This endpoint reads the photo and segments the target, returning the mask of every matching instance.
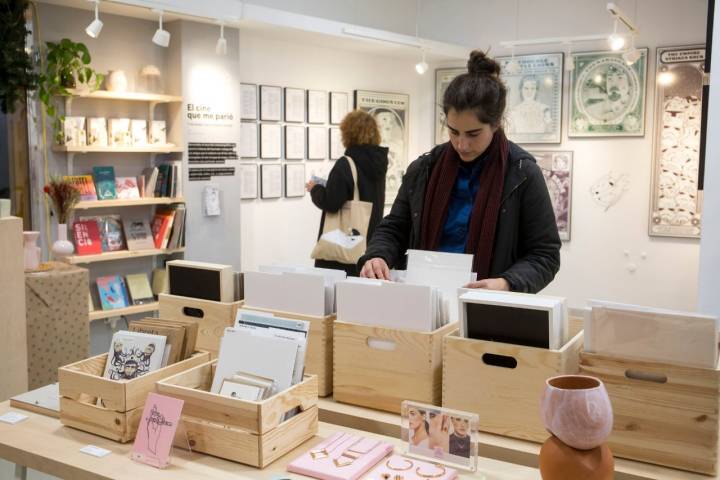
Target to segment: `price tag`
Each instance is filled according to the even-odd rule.
[[[111,453],[111,451],[106,449],[101,448],[93,445],[88,445],[80,449],[81,452],[100,458],[104,457]]]
[[[26,415],[24,415],[17,412],[8,412],[0,417],[0,421],[10,424],[15,424],[28,418],[30,418]]]

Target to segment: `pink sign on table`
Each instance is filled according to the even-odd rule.
[[[170,463],[170,455],[176,430],[180,421],[184,401],[154,393],[149,393],[144,408],[131,453],[131,459],[159,468],[166,468]]]

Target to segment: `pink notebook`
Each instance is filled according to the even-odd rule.
[[[404,457],[397,455],[392,455],[387,461],[383,461],[372,473],[372,478],[385,478],[382,474],[389,474],[391,479],[397,474],[401,474],[404,480],[428,480],[430,477],[433,480],[452,480],[456,479],[458,475],[457,470],[449,467],[436,465],[432,463]]]
[[[154,393],[149,393],[144,408],[131,453],[131,459],[159,468],[166,468],[170,462],[170,454],[176,429],[180,420],[184,401]]]
[[[393,450],[392,445],[373,438],[363,437],[341,432],[339,432],[294,460],[288,466],[287,471],[325,480],[356,480],[372,468]]]

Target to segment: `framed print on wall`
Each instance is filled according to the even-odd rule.
[[[441,69],[436,69],[435,74],[435,144],[441,144],[449,141],[449,137],[447,128],[445,115],[443,111],[443,100],[444,94],[452,80],[459,75],[467,72],[467,68],[445,68]]]
[[[349,95],[345,92],[330,92],[330,123],[333,125],[339,125],[349,110]]]
[[[570,111],[568,137],[637,136],[644,136],[645,124],[645,103],[648,48],[642,48],[640,58],[631,65],[627,64],[620,53],[612,52],[590,52],[573,54],[575,68],[571,72]]]
[[[324,127],[307,127],[308,137],[307,135],[308,149],[307,159],[311,160],[326,160],[328,153],[328,130]]]
[[[247,84],[241,83],[241,120],[257,120],[257,85],[253,84]]]
[[[293,164],[285,164],[285,198],[303,197],[305,194],[305,186],[306,182],[305,171],[305,163],[295,163]]]
[[[325,124],[328,120],[328,95],[326,91],[308,90],[307,95],[307,102],[308,118],[307,122],[313,124]]]
[[[258,158],[258,127],[257,123],[251,122],[241,122],[240,156],[242,158]]]
[[[703,84],[705,73],[705,45],[688,46],[657,48],[655,103],[655,128],[649,225],[649,236],[700,238],[701,226],[702,196],[698,189],[702,116]]]
[[[282,165],[278,163],[273,164],[261,164],[261,199],[267,199],[280,198],[282,195]]]
[[[306,146],[306,137],[305,139],[306,130],[304,126],[296,125],[285,125],[285,158],[288,160],[301,160],[305,158]]]
[[[260,157],[263,159],[279,159],[281,156],[281,147],[282,127],[277,124],[260,124]]]
[[[496,58],[501,67],[501,77],[507,88],[507,104],[504,122],[504,129],[509,139],[517,143],[561,143],[563,64],[563,53],[553,53],[552,54],[522,55]]]
[[[260,85],[260,120],[265,121],[281,121],[282,99],[282,88],[275,86]]]
[[[571,224],[572,180],[573,151],[530,151],[531,155],[535,158],[542,171],[550,196],[560,238],[565,241],[570,241]]]
[[[381,135],[381,146],[388,147],[388,168],[386,176],[386,204],[391,204],[395,199],[408,163],[408,133],[409,95],[357,90],[354,93],[354,108],[368,112],[376,119]]]
[[[284,88],[285,122],[294,123],[302,123],[305,119],[305,89],[289,88]]]
[[[340,158],[344,155],[345,148],[342,142],[342,137],[340,128],[335,127],[331,127],[329,130],[329,135],[330,157],[331,160],[336,160]]]
[[[258,165],[254,163],[243,163],[238,166],[240,181],[240,197],[242,200],[249,199],[256,199],[258,196]]]

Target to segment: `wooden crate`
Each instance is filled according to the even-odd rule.
[[[615,456],[712,475],[717,475],[720,389],[720,368],[712,369],[667,364],[634,360],[582,352],[580,368],[581,373],[599,378],[604,382],[612,404],[614,415],[614,427],[607,443]]]
[[[155,382],[207,361],[211,356],[206,352],[196,352],[192,357],[131,380],[125,381],[115,381],[103,377],[107,357],[106,353],[62,367],[58,370],[60,402],[60,420],[65,425],[124,443],[134,439],[147,395],[155,389]],[[97,397],[102,398],[104,406],[97,406]]]
[[[329,396],[333,391],[333,326],[336,318],[335,314],[322,317],[318,317],[266,309],[256,308],[251,306],[243,305],[244,309],[270,313],[280,317],[302,320],[310,322],[310,330],[308,340],[305,363],[305,373],[317,376],[318,380],[318,395],[322,397]]]
[[[334,330],[333,379],[334,400],[391,412],[399,413],[402,401],[409,400],[439,405],[441,401],[442,369],[442,338],[458,329],[457,323],[449,324],[431,332],[423,332],[394,329],[336,321]]]
[[[579,353],[583,345],[583,334],[581,330],[559,350],[553,350],[450,336],[446,337],[443,348],[443,381],[442,404],[445,407],[478,413],[480,418],[480,430],[506,436],[539,442],[543,442],[549,435],[542,423],[540,416],[540,402],[547,378],[563,374],[576,374],[579,370]]]
[[[234,325],[237,310],[242,306],[243,301],[231,302],[219,302],[165,294],[159,294],[159,317],[167,319],[182,319],[194,321],[200,323],[196,345],[196,349],[209,352],[213,358],[217,358],[221,338],[224,334],[225,328]]]
[[[263,468],[314,436],[318,428],[317,376],[306,376],[302,382],[265,400],[254,402],[223,396],[209,392],[215,371],[216,361],[212,361],[158,382],[157,391],[162,394],[184,400],[181,423],[175,438],[175,445],[241,463]],[[300,413],[283,422],[285,412],[299,407]]]

